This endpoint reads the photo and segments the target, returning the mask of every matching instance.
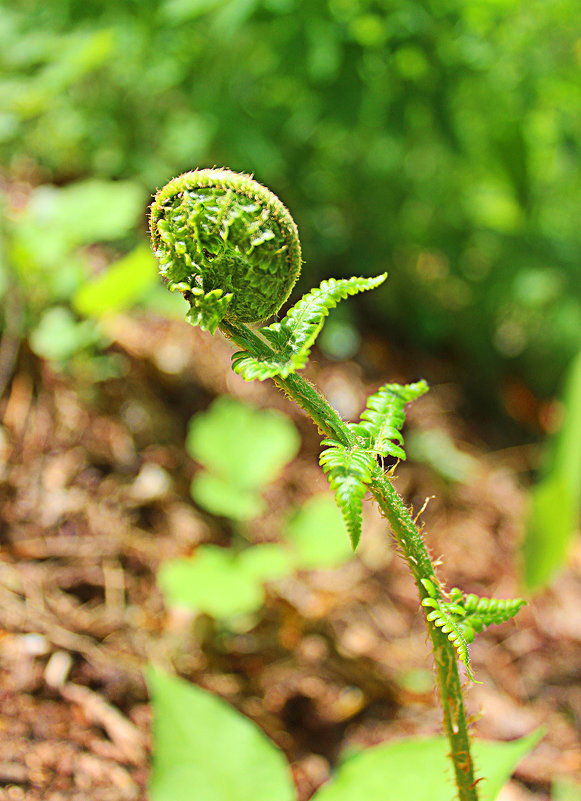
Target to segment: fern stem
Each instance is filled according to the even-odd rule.
[[[478,801],[468,728],[455,649],[445,633],[431,621],[426,620],[434,657],[445,731],[449,741],[457,786],[459,801]],[[430,579],[438,588],[438,582],[434,581],[435,571],[422,537],[408,509],[390,481],[383,475],[374,478],[371,489],[401,548],[412,573],[421,599],[429,596],[420,579]],[[424,607],[426,614],[430,609]]]
[[[459,801],[478,801],[468,729],[455,648],[446,635],[433,622],[426,620],[434,657],[445,731],[450,745],[450,756],[453,762]],[[421,579],[430,580],[439,593],[434,567],[420,532],[408,509],[388,478],[378,465],[370,489],[383,514],[388,521],[405,557],[413,576],[421,599],[429,597]],[[323,434],[347,446],[356,444],[355,437],[325,397],[308,381],[295,373],[286,378],[274,377],[274,383],[309,415]],[[266,343],[246,326],[222,321],[220,326],[224,334],[237,345],[251,352],[258,358],[272,358],[273,352]],[[430,609],[423,607],[426,615]]]

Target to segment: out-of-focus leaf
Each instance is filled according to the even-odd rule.
[[[67,36],[60,37],[59,46],[52,48],[53,58],[33,78],[22,85],[21,91],[14,93],[9,109],[25,119],[45,112],[58,95],[75,82],[107,60],[113,50],[114,38],[112,30],[103,29],[91,31],[76,31]]]
[[[30,336],[30,346],[36,354],[47,359],[57,361],[65,361],[83,349],[98,342],[102,339],[102,333],[95,323],[89,320],[78,322],[69,310],[63,307],[53,307],[43,315],[38,325],[32,332]]]
[[[191,455],[218,477],[240,489],[256,489],[275,479],[284,465],[288,463],[298,452],[300,440],[297,430],[289,418],[278,412],[261,410],[227,397],[222,397],[215,401],[207,412],[195,416],[191,421],[187,439],[187,447]]]
[[[142,213],[145,196],[142,188],[138,183],[130,181],[108,181],[97,179],[88,179],[70,184],[63,188],[51,186],[41,186],[34,191],[25,213],[21,219],[21,224],[43,230],[50,236],[57,234],[70,246],[117,240],[129,233]]]
[[[412,738],[382,745],[366,750],[351,757],[339,767],[334,778],[313,796],[313,801],[355,801],[359,799],[370,801],[449,801],[455,793],[448,763],[449,745],[444,737],[427,739]],[[480,801],[494,801],[521,758],[533,748],[543,735],[543,731],[537,730],[526,737],[510,742],[496,742],[474,741],[474,758],[477,776],[484,776],[487,780],[478,784]]]
[[[167,561],[162,565],[158,575],[158,582],[168,602],[173,605],[186,607],[195,611],[205,613],[217,619],[225,620],[254,612],[261,607],[264,601],[264,582],[287,574],[291,569],[291,558],[279,545],[255,546],[240,554],[234,553],[230,550],[213,546],[200,546],[192,558]]]
[[[104,273],[92,281],[85,283],[73,296],[73,305],[79,313],[85,316],[101,317],[111,313],[117,313],[131,307],[141,300],[149,289],[159,281],[156,262],[148,246],[140,245],[130,253],[110,266]]]
[[[147,671],[147,679],[152,699],[154,748],[153,770],[149,790],[151,801],[266,801],[294,801],[296,795],[289,768],[283,755],[255,724],[217,697],[195,686],[150,667]]]
[[[249,520],[260,515],[264,511],[265,505],[263,500],[254,490],[241,488],[230,482],[205,471],[201,471],[193,478],[191,486],[191,494],[195,502],[212,514],[231,518],[233,520]]]
[[[473,476],[478,466],[477,460],[473,457],[457,448],[453,440],[445,431],[438,429],[431,429],[427,430],[412,430],[407,437],[407,450],[410,457],[415,461],[421,461],[427,463],[438,474],[447,481],[458,482],[466,482]]]
[[[238,559],[245,573],[262,581],[267,581],[282,577],[289,573],[292,560],[288,550],[275,543],[255,545],[243,551],[238,555]]]
[[[550,452],[549,465],[544,477],[532,491],[529,500],[526,536],[523,544],[524,578],[527,588],[538,589],[547,584],[566,560],[569,546],[578,524],[581,499],[581,352],[572,363],[567,378],[563,401],[564,419],[560,429],[549,446]]]
[[[179,23],[196,18],[225,4],[226,0],[165,0],[161,8],[162,15],[172,22]]]
[[[285,529],[285,540],[292,546],[295,553],[297,567],[305,569],[332,568],[342,564],[352,558],[353,553],[345,533],[345,527],[343,517],[332,498],[326,494],[310,498],[288,522]]]

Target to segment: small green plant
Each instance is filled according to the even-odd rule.
[[[291,420],[281,413],[256,408],[225,395],[215,401],[207,411],[194,416],[190,422],[186,444],[187,450],[205,469],[198,472],[192,483],[191,490],[194,500],[209,512],[230,518],[233,531],[232,547],[224,548],[208,545],[199,546],[192,557],[170,560],[161,566],[157,580],[169,605],[187,608],[195,612],[208,614],[226,626],[237,628],[246,624],[265,602],[265,584],[299,569],[332,568],[348,560],[352,554],[344,534],[342,518],[333,501],[326,496],[313,496],[290,516],[283,528],[282,542],[251,544],[248,521],[265,511],[261,491],[298,452],[299,435]]]
[[[191,492],[195,501],[212,513],[241,521],[250,519],[264,512],[264,502],[259,491],[276,478],[284,466],[296,456],[300,443],[299,434],[289,418],[277,412],[257,409],[224,395],[215,401],[208,411],[194,416],[190,422],[186,444],[187,449],[191,456],[206,469],[197,473],[192,483]]]
[[[391,480],[394,468],[384,469],[384,458],[406,459],[401,432],[405,417],[405,405],[428,390],[424,380],[407,386],[387,384],[370,398],[358,424],[345,423],[316,388],[297,373],[307,364],[309,353],[330,309],[347,296],[381,286],[387,275],[371,278],[329,279],[300,299],[279,322],[253,330],[246,323],[258,323],[277,312],[288,296],[299,273],[301,251],[295,224],[278,197],[249,177],[226,170],[213,169],[190,172],[170,181],[156,196],[151,211],[151,234],[163,277],[171,290],[181,292],[190,305],[189,322],[213,333],[218,327],[241,350],[233,355],[233,369],[246,380],[273,378],[274,383],[307,412],[324,436],[321,462],[342,513],[354,548],[360,539],[362,499],[369,490],[391,527],[416,583],[433,651],[440,702],[460,801],[477,801],[477,785],[458,666],[458,658],[472,677],[465,633],[474,632],[499,621],[499,602],[514,615],[522,603],[519,599],[505,603],[483,598],[475,603],[454,591],[447,599],[423,540],[421,527],[397,493]]]

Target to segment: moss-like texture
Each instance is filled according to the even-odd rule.
[[[151,207],[150,227],[155,250],[160,263],[160,271],[170,287],[188,294],[191,289],[202,289],[204,293],[220,289],[224,295],[233,294],[223,319],[241,322],[256,322],[264,320],[276,313],[287,299],[300,273],[301,254],[297,228],[289,212],[276,195],[247,175],[235,173],[225,169],[203,169],[186,173],[174,179],[158,192]]]

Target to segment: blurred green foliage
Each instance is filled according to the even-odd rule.
[[[296,456],[300,445],[300,436],[289,417],[273,410],[260,410],[228,396],[222,396],[215,401],[208,411],[195,415],[190,422],[186,444],[187,451],[207,469],[197,474],[192,483],[191,490],[194,500],[213,514],[223,515],[235,520],[246,520],[263,513],[265,506],[259,491],[268,483],[276,479],[284,466]]]
[[[290,801],[297,796],[289,767],[282,753],[258,726],[224,701],[203,689],[151,667],[146,674],[153,705],[154,764],[149,790],[152,801],[190,801],[193,786],[200,801],[273,801]],[[447,746],[445,738],[410,737],[389,742],[351,754],[337,767],[332,778],[312,795],[313,801],[383,801],[389,787],[389,798],[405,801],[447,801],[450,797],[450,779],[445,769]],[[537,730],[527,736],[510,742],[476,741],[474,750],[479,770],[486,778],[478,792],[482,801],[494,801],[519,762],[541,739],[543,731]],[[571,794],[560,798],[578,798]]]
[[[240,628],[249,622],[265,601],[265,584],[299,569],[329,569],[340,566],[353,557],[342,515],[329,494],[313,496],[297,510],[284,512],[283,539],[279,542],[253,544],[248,542],[249,530],[239,524],[261,515],[266,509],[261,493],[297,454],[300,443],[298,431],[287,415],[271,410],[262,410],[228,396],[220,396],[207,411],[195,415],[190,422],[186,443],[187,451],[206,468],[196,474],[191,487],[193,499],[210,513],[227,517],[233,522],[234,542],[230,548],[201,544],[190,558],[169,560],[160,567],[158,582],[168,604],[207,614],[227,626]]]
[[[522,546],[524,583],[528,590],[539,590],[548,584],[558,570],[565,564],[573,537],[578,530],[581,501],[581,353],[579,353],[569,368],[563,394],[561,423],[559,429],[546,445],[545,461],[541,479],[531,492],[528,501],[526,535]]]
[[[559,374],[581,346],[581,295],[578,212],[581,136],[581,17],[576,0],[402,0],[129,0],[21,0],[0,9],[0,156],[14,174],[38,164],[42,180],[62,183],[81,177],[133,180],[149,192],[182,169],[217,164],[253,173],[279,193],[297,218],[308,263],[304,282],[310,286],[323,275],[390,273],[389,290],[374,300],[376,319],[390,331],[422,345],[449,346],[465,361],[476,387],[487,387],[507,370],[516,370],[539,392],[552,394]]]
[[[256,545],[238,553],[230,549],[207,545],[199,547],[192,558],[169,560],[161,566],[158,576],[158,582],[168,604],[193,610],[197,613],[204,613],[224,622],[231,621],[240,616],[255,613],[265,602],[264,582],[287,575],[292,569],[289,556],[281,547],[275,544]]]
[[[59,367],[71,370],[79,377],[78,366],[89,380],[105,379],[122,371],[121,361],[113,355],[103,356],[101,350],[111,343],[99,321],[108,315],[128,310],[138,304],[159,309],[165,314],[171,313],[172,302],[181,300],[165,292],[160,285],[155,259],[146,243],[139,244],[126,255],[116,260],[116,254],[124,251],[132,240],[143,211],[146,194],[137,181],[111,181],[94,178],[72,182],[62,187],[46,184],[33,188],[15,185],[0,191],[0,200],[7,211],[0,232],[0,300],[11,292],[11,305],[6,304],[4,324],[15,335],[27,339],[34,352]]]

